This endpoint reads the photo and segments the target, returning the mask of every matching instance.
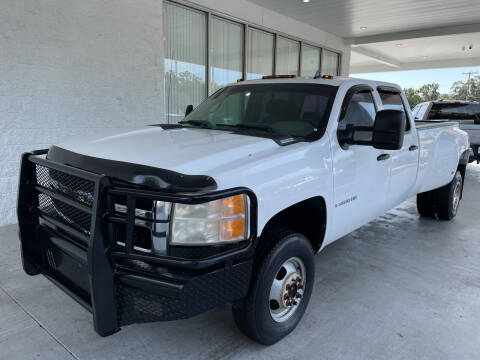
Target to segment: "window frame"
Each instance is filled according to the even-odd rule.
[[[339,138],[339,133],[338,124],[344,119],[350,103],[352,99],[355,94],[365,92],[369,92],[372,98],[373,103],[375,111],[375,117],[379,110],[379,107],[377,103],[377,99],[375,95],[375,89],[369,85],[365,84],[357,84],[349,88],[346,93],[342,102],[340,113],[337,120],[337,130],[335,138],[341,149],[347,151],[350,147],[350,145],[342,144]]]

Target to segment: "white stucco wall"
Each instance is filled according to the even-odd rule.
[[[40,1],[24,0],[2,0],[0,15],[0,225],[16,221],[15,210],[20,154],[25,151],[47,147],[70,136],[80,136],[96,132],[101,128],[121,128],[150,123],[159,122],[163,111],[163,75],[162,2],[157,0],[44,0]]]
[[[48,147],[69,137],[87,135],[104,128],[128,128],[143,124],[161,122],[164,114],[163,97],[163,59],[162,0],[45,0],[41,1],[23,0],[2,0],[0,15],[0,226],[16,221],[15,210],[20,156],[22,152]],[[343,52],[342,73],[348,74],[350,50],[341,39],[333,35],[243,0],[196,0],[192,2],[244,20],[326,46]]]

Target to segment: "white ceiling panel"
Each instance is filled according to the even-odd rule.
[[[341,37],[355,37],[430,28],[467,24],[480,23],[480,0],[353,0],[312,0],[308,3],[304,3],[300,0],[250,0],[252,2],[304,22]],[[367,30],[361,30],[362,26],[367,26]]]

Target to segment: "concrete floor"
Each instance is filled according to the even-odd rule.
[[[480,166],[469,164],[463,200],[457,217],[451,222],[418,218],[414,198],[328,247],[316,257],[317,276],[313,295],[303,320],[292,334],[274,346],[265,347],[248,340],[235,328],[228,305],[188,320],[127,326],[111,337],[101,339],[92,329],[91,314],[41,276],[29,277],[22,272],[19,257],[19,244],[14,226],[0,228],[0,349],[0,359],[218,359],[229,358],[256,359],[311,358],[336,359],[480,359],[480,221]]]

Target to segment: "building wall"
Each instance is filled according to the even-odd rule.
[[[20,156],[22,152],[48,147],[69,137],[87,135],[106,128],[127,128],[150,123],[161,122],[164,116],[163,71],[162,0],[45,0],[41,1],[21,0],[3,0],[0,15],[0,225],[16,222],[15,210]],[[340,38],[243,0],[194,0],[195,4],[259,25],[319,44],[342,52],[342,74],[348,74],[350,50]]]
[[[80,136],[94,133],[102,128],[127,128],[142,124],[158,122],[163,112],[162,2],[157,0],[44,0],[40,1],[24,0],[2,0],[0,15],[0,225],[15,222],[15,210],[20,154],[25,151],[47,147],[70,136]]]

